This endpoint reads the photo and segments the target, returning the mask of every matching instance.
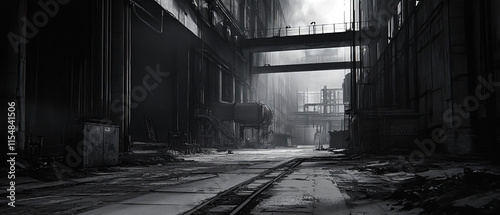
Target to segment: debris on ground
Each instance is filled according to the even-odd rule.
[[[184,161],[184,159],[179,157],[178,153],[156,152],[146,152],[148,153],[140,152],[137,151],[135,152],[124,154],[121,158],[121,164],[119,165],[128,166],[137,166],[165,164],[173,162],[179,162]]]
[[[459,164],[454,162],[435,160],[415,164],[402,159],[387,157],[377,159],[371,158],[362,158],[365,162],[360,162],[346,171],[352,178],[350,183],[343,182],[345,189],[353,200],[360,201],[367,198],[393,202],[389,207],[402,212],[421,210],[421,214],[500,214],[500,171],[490,171],[484,168],[474,168],[474,163],[468,168],[469,163]],[[475,163],[475,167],[482,167],[482,164]]]
[[[30,159],[26,159],[21,156],[17,158],[16,167],[16,176],[21,177],[25,176],[41,181],[49,182],[52,181],[62,181],[69,180],[75,178],[82,178],[91,176],[93,175],[89,173],[78,169],[73,169],[58,161],[54,158],[50,157],[46,159],[40,159],[35,161]]]
[[[456,176],[444,179],[439,179],[427,180],[419,186],[404,186],[399,189],[392,198],[397,199],[401,199],[397,205],[402,205],[404,210],[409,210],[418,207],[424,208],[424,214],[441,214],[445,213],[456,214],[492,214],[500,210],[500,192],[499,194],[500,185],[499,180],[488,183],[479,184],[469,181],[467,173],[456,175]],[[489,194],[484,194],[492,191],[492,189],[497,191]]]

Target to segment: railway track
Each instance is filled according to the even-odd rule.
[[[184,213],[184,215],[217,215],[228,214],[230,215],[243,214],[250,204],[254,203],[258,196],[268,188],[275,182],[292,172],[294,168],[305,160],[301,158],[297,158],[268,170],[251,179],[241,183],[223,192],[192,209]]]

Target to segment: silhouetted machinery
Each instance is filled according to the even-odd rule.
[[[222,121],[233,121],[242,125],[246,127],[264,127],[270,125],[272,122],[273,115],[271,110],[265,105],[260,103],[255,102],[243,103],[229,103],[219,102],[211,105],[212,114],[218,119]]]

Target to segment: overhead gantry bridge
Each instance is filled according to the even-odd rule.
[[[360,35],[367,35],[365,30],[360,30],[360,24],[356,23],[353,27],[351,23],[341,23],[335,24],[313,25],[293,28],[288,26],[284,28],[260,30],[258,31],[250,31],[246,33],[246,39],[241,41],[241,48],[252,53],[313,49],[351,47],[353,46],[353,40],[356,46],[369,44],[369,39],[360,40]],[[351,69],[353,66],[353,61],[346,61],[342,62],[325,62],[287,65],[277,65],[255,66],[252,69],[252,74],[293,72],[329,70]],[[359,68],[359,61],[354,65]]]

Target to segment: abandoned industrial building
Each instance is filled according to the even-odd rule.
[[[4,145],[1,184],[1,214],[352,214],[499,214],[500,210],[500,13],[500,0],[467,1],[463,0],[5,0],[3,8],[3,50],[1,80]]]

